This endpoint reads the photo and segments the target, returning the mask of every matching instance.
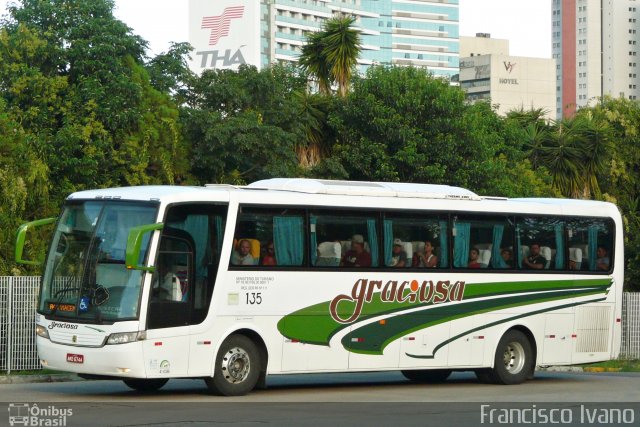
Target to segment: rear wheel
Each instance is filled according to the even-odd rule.
[[[507,385],[520,384],[532,375],[535,365],[531,343],[523,333],[517,330],[510,330],[505,333],[501,339],[496,350],[494,362],[494,368],[489,371],[489,378],[493,383]]]
[[[161,388],[168,382],[168,379],[124,379],[123,382],[130,388],[138,391],[147,392],[159,390]]]
[[[408,379],[415,382],[426,383],[435,383],[444,382],[450,375],[452,371],[444,369],[434,369],[432,370],[401,370],[402,374]]]
[[[237,396],[246,394],[252,390],[256,385],[258,381],[262,367],[262,362],[258,348],[254,342],[249,338],[243,335],[232,335],[223,342],[216,358],[213,377],[206,378],[205,381],[209,389],[216,394],[228,396]]]

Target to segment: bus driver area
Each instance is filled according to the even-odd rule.
[[[616,358],[620,350],[623,254],[621,217],[615,205],[602,202],[553,199],[513,199],[482,197],[462,188],[423,184],[355,182],[297,179],[271,179],[240,187],[217,185],[201,187],[148,186],[82,191],[69,196],[60,217],[25,224],[18,233],[16,259],[23,263],[22,250],[28,229],[57,222],[44,267],[37,317],[37,348],[43,365],[96,378],[122,378],[129,387],[140,390],[160,389],[170,378],[202,378],[213,393],[239,396],[264,383],[267,375],[295,373],[398,370],[413,381],[442,381],[454,370],[472,370],[483,383],[519,384],[531,376],[536,365],[588,363]]]

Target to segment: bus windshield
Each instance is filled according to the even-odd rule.
[[[49,316],[92,323],[112,322],[118,320],[134,319],[138,317],[143,271],[125,268],[125,256],[128,234],[132,227],[156,222],[157,204],[130,202],[104,201],[72,201],[66,205],[58,222],[47,258],[40,292],[38,309],[39,313]],[[146,234],[142,247],[140,262],[145,261],[150,235]]]

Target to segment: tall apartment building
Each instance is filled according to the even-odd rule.
[[[572,116],[577,109],[605,95],[635,99],[640,95],[639,62],[638,56],[640,36],[638,32],[640,21],[640,2],[636,0],[552,0],[552,53],[557,62],[556,87],[556,117]]]
[[[347,14],[356,17],[355,26],[361,31],[362,49],[358,63],[362,72],[371,64],[388,64],[425,67],[436,75],[449,77],[459,73],[459,25],[458,0],[190,0],[190,42],[196,47],[191,68],[198,72],[208,68],[234,68],[243,62],[262,67],[275,62],[296,62],[308,33],[320,29],[323,22],[334,15]]]

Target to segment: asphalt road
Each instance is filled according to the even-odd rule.
[[[572,415],[569,425],[603,425],[603,417],[596,423],[587,423],[596,415],[612,417],[626,415],[624,420],[609,425],[625,425],[633,414],[633,425],[640,425],[640,373],[575,373],[539,372],[534,379],[517,386],[503,386],[480,384],[472,373],[454,373],[446,383],[435,385],[409,383],[400,373],[381,373],[302,375],[269,377],[267,389],[255,391],[246,396],[229,398],[209,395],[202,380],[172,380],[160,391],[148,394],[131,391],[120,381],[79,381],[59,383],[13,384],[0,385],[0,400],[9,412],[0,411],[0,425],[9,425],[9,415],[17,413],[16,404],[28,402],[30,414],[51,420],[56,418],[70,426],[213,425],[252,426],[260,425],[277,426],[302,425],[306,426],[345,425],[370,426],[405,425],[454,426],[503,425],[496,417],[507,408],[524,408],[547,414],[556,407],[556,414]],[[66,417],[59,416],[63,408],[69,408],[74,412]],[[488,413],[495,408],[493,422],[489,422]],[[618,407],[617,413],[607,408]]]

